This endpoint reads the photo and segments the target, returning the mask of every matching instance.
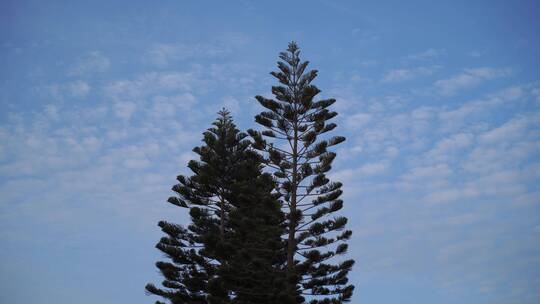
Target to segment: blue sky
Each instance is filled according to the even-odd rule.
[[[339,149],[332,176],[345,184],[345,210],[354,233],[349,255],[357,260],[351,279],[357,287],[351,303],[540,303],[540,23],[538,2],[532,1],[411,1],[403,2],[357,1],[243,1],[211,2],[205,1],[115,2],[1,1],[0,10],[0,303],[153,303],[157,298],[144,295],[144,284],[161,281],[153,264],[161,255],[154,247],[161,234],[156,224],[161,218],[185,224],[185,212],[166,203],[177,174],[186,172],[185,163],[194,156],[191,151],[222,106],[229,107],[241,129],[254,128],[253,117],[261,109],[252,96],[269,94],[277,54],[293,39],[298,42],[306,59],[320,72],[316,82],[325,97],[336,97],[338,133],[349,138]]]

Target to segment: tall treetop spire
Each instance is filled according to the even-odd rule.
[[[295,53],[298,49],[299,51],[299,48],[296,42],[295,41],[291,41],[288,45],[288,49],[287,50],[292,53]]]

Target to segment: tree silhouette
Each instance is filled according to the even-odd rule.
[[[278,198],[272,193],[274,182],[270,175],[262,173],[262,158],[249,148],[251,142],[246,139],[247,135],[236,128],[228,111],[222,110],[211,128],[204,133],[203,145],[192,150],[200,156],[200,161],[191,160],[188,165],[193,173],[192,177],[178,176],[178,184],[171,189],[177,194],[167,201],[173,205],[189,209],[191,224],[186,228],[176,224],[163,221],[158,223],[165,235],[156,246],[172,261],[155,263],[165,279],[162,283],[163,289],[150,284],[145,287],[148,292],[162,297],[173,304],[188,303],[295,303],[285,294],[286,278],[283,268],[285,258],[281,236],[284,230],[284,218]]]
[[[285,52],[280,53],[277,65],[280,71],[270,73],[281,83],[271,88],[275,99],[256,96],[256,100],[267,109],[255,117],[255,121],[267,129],[263,131],[248,130],[254,141],[253,147],[261,152],[277,180],[277,192],[282,195],[287,222],[286,246],[286,265],[290,284],[288,288],[289,294],[297,293],[307,296],[309,303],[343,303],[351,298],[354,286],[348,284],[348,274],[354,264],[354,260],[337,261],[337,256],[342,255],[347,251],[346,241],[350,238],[352,231],[344,229],[348,218],[341,216],[329,217],[343,207],[341,183],[330,181],[326,175],[330,169],[336,154],[328,149],[346,140],[341,135],[327,138],[326,133],[334,129],[337,124],[328,122],[338,114],[329,109],[336,99],[313,100],[320,91],[312,82],[318,74],[316,70],[306,71],[308,61],[301,61],[299,48],[295,42],[291,42]]]

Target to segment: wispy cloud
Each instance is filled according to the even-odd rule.
[[[441,56],[445,54],[447,52],[443,49],[439,49],[431,48],[421,52],[417,53],[408,55],[407,57],[408,59],[419,60],[424,60],[433,59]]]
[[[432,149],[426,153],[426,158],[430,160],[442,162],[441,161],[447,162],[457,155],[454,155],[463,149],[469,147],[473,142],[475,136],[471,133],[456,133],[442,139],[438,141]]]
[[[407,69],[406,68],[390,70],[382,77],[382,82],[397,82],[415,79],[416,78],[433,74],[438,67],[434,66],[432,67],[422,67]]]
[[[346,122],[347,127],[355,129],[361,127],[365,125],[372,119],[372,115],[368,113],[364,113],[360,112],[362,113],[357,113],[346,118]]]
[[[536,181],[540,180],[540,163],[537,156],[540,149],[540,119],[536,102],[536,85],[517,85],[493,92],[482,97],[453,105],[424,105],[416,107],[394,107],[381,102],[382,110],[365,107],[357,117],[369,117],[369,122],[358,129],[351,119],[354,115],[347,116],[345,125],[354,137],[348,141],[350,155],[342,158],[341,169],[333,174],[332,178],[343,181],[345,186],[345,199],[361,205],[363,212],[357,214],[354,220],[360,231],[358,238],[369,244],[391,233],[394,237],[391,242],[372,246],[369,251],[355,248],[356,256],[370,265],[365,271],[374,275],[389,268],[415,276],[418,271],[432,273],[424,267],[426,263],[438,268],[433,278],[446,290],[458,290],[465,285],[480,293],[488,291],[502,284],[510,284],[515,288],[520,285],[531,287],[526,278],[509,282],[506,276],[520,277],[521,263],[504,263],[512,253],[501,250],[497,244],[513,239],[511,246],[515,251],[539,251],[528,241],[537,235],[535,216],[523,216],[540,204],[539,190]],[[390,147],[399,147],[398,158],[389,158]],[[506,113],[502,121],[493,121],[494,113]],[[357,157],[361,164],[350,167],[352,157]],[[505,239],[517,232],[521,237]],[[417,251],[417,246],[421,246],[425,255]],[[538,261],[528,262],[538,266]],[[506,217],[510,212],[515,218]],[[511,298],[506,288],[505,294]]]
[[[47,85],[38,87],[37,90],[39,92],[46,98],[51,98],[58,101],[68,98],[84,99],[91,91],[91,86],[87,82],[80,80],[63,83]]]
[[[93,51],[88,53],[83,56],[67,71],[70,76],[80,76],[89,74],[94,73],[99,73],[104,72],[108,70],[111,64],[109,58],[105,57],[101,52],[97,51]]]
[[[441,128],[448,130],[456,130],[460,128],[465,121],[476,118],[486,112],[487,109],[492,109],[507,104],[518,101],[526,95],[526,93],[523,87],[518,85],[519,86],[512,86],[488,95],[483,98],[469,101],[454,108],[443,109],[439,111],[437,116],[441,121]]]
[[[177,42],[167,43],[158,43],[152,46],[148,51],[145,57],[146,60],[155,65],[160,66],[165,66],[171,63],[184,60],[196,58],[209,58],[220,57],[232,54],[236,49],[248,43],[249,39],[247,36],[236,33],[229,33],[220,38],[207,43],[197,43],[189,44]]]
[[[474,87],[488,80],[508,76],[512,73],[510,69],[500,69],[485,67],[479,68],[466,69],[461,73],[446,79],[442,79],[435,82],[435,86],[441,95],[446,95],[446,96],[455,94],[460,91]]]
[[[196,88],[200,90],[205,90],[205,83],[207,82],[201,74],[201,69],[196,66],[188,71],[178,72],[179,71],[165,72],[150,72],[141,74],[131,79],[125,79],[110,81],[104,88],[104,94],[112,100],[141,99],[149,96],[181,91],[188,92]]]

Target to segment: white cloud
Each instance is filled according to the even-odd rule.
[[[395,147],[391,146],[389,147],[387,147],[385,151],[384,156],[389,159],[392,159],[398,156],[399,154],[399,149]]]
[[[398,82],[415,79],[422,76],[431,75],[437,67],[417,67],[419,68],[404,69],[406,68],[400,69],[396,69],[388,71],[383,77],[382,82]]]
[[[115,108],[115,112],[116,116],[120,118],[125,120],[129,120],[132,116],[136,109],[136,104],[132,102],[118,102],[114,104]]]
[[[353,115],[346,118],[346,125],[348,128],[355,129],[359,128],[365,125],[371,120],[372,116],[371,114],[365,113],[357,113]]]
[[[384,173],[390,168],[390,164],[389,160],[381,160],[381,161],[370,163],[366,163],[356,168],[348,168],[336,171],[330,174],[329,177],[332,180],[344,182],[347,186],[351,186],[350,182],[357,182],[360,180],[365,180],[370,178],[370,177],[379,175]]]
[[[437,189],[432,189],[424,196],[423,201],[429,204],[448,203],[456,203],[470,201],[471,199],[480,200],[489,200],[494,203],[502,203],[509,205],[515,201],[515,198],[520,198],[526,201],[531,199],[528,188],[523,184],[532,178],[536,179],[540,178],[540,175],[530,176],[529,170],[512,169],[503,169],[485,174],[485,172],[476,176],[474,179],[466,179],[457,184],[451,185]]]
[[[55,121],[59,119],[59,110],[57,106],[53,104],[49,104],[44,107],[44,112],[45,116],[49,118],[50,120]]]
[[[449,188],[451,189],[434,190],[430,191],[430,193],[424,197],[423,201],[429,204],[433,204],[453,202],[457,201],[461,199],[466,199],[474,197],[479,195],[479,191],[474,188]]]
[[[521,206],[526,205],[524,206],[531,205],[540,205],[540,191],[532,191],[534,192],[529,192],[518,196],[514,199],[513,203],[516,205]],[[540,225],[535,227],[536,231],[540,232]]]
[[[90,93],[91,89],[90,85],[84,81],[79,80],[58,84],[53,84],[38,88],[38,91],[44,93],[46,97],[50,97],[58,101],[63,100],[67,98],[71,98],[84,99]]]
[[[170,60],[181,58],[186,58],[191,56],[195,53],[196,47],[188,47],[183,45],[163,44],[156,44],[149,50],[148,55],[149,58],[152,63],[158,65],[164,65],[168,64]]]
[[[508,141],[512,141],[520,138],[525,135],[527,131],[527,127],[529,126],[528,120],[524,117],[519,117],[508,121],[501,126],[493,129],[486,132],[480,136],[480,140],[485,143],[498,143]]]
[[[387,103],[383,97],[371,98],[361,89],[347,91],[348,98],[340,112],[346,114],[343,120],[348,141],[340,148],[332,180],[344,181],[344,194],[346,214],[355,214],[349,218],[359,242],[351,242],[354,258],[364,261],[366,277],[378,277],[391,266],[393,274],[414,278],[420,273],[430,277],[440,289],[467,288],[485,291],[506,281],[508,273],[520,277],[527,264],[517,265],[519,258],[509,259],[527,252],[538,252],[538,246],[529,242],[538,237],[538,225],[535,210],[540,202],[539,190],[540,172],[540,116],[538,118],[537,83],[511,86],[480,97],[463,101],[442,96],[440,102],[416,100],[401,98],[399,103]],[[467,71],[471,76],[482,80],[495,78],[489,70]],[[384,168],[384,161],[392,165],[380,174],[368,175],[371,169]],[[355,127],[354,114],[359,114],[361,129]],[[527,278],[513,284],[513,289],[528,282]],[[391,242],[376,242],[385,237],[391,237]],[[518,254],[503,251],[509,248],[522,252]],[[359,243],[371,244],[363,250]],[[528,264],[538,265],[537,259]],[[355,160],[362,163],[355,166]]]
[[[465,69],[462,74],[455,75],[447,79],[443,79],[435,82],[435,86],[438,90],[440,94],[447,96],[452,95],[458,92],[458,91],[474,87],[478,85],[487,80],[495,78],[504,77],[510,75],[510,69],[498,69],[486,67],[480,67],[482,68]]]
[[[156,117],[173,117],[176,113],[177,109],[190,110],[197,102],[196,97],[190,93],[185,93],[181,94],[168,96],[159,95],[152,98],[153,103],[151,113]]]
[[[113,81],[105,86],[104,91],[105,95],[112,100],[138,99],[142,99],[152,95],[157,96],[181,91],[182,92],[190,91],[195,88],[203,90],[205,81],[202,79],[199,67],[195,67],[187,72],[151,72],[138,75],[134,80],[119,80]]]
[[[358,173],[364,176],[369,175],[375,175],[380,174],[387,170],[389,166],[389,163],[385,161],[380,161],[380,162],[364,164],[358,169]]]
[[[425,159],[429,161],[433,161],[437,162],[444,161],[448,161],[456,152],[461,150],[471,145],[474,139],[474,135],[470,133],[458,133],[452,135],[449,137],[442,139],[436,143],[434,148],[427,152]]]
[[[443,49],[438,49],[430,48],[425,51],[409,55],[408,57],[409,59],[422,60],[432,59],[440,56],[445,54],[445,50]]]
[[[80,58],[77,63],[70,68],[68,74],[72,76],[79,76],[94,73],[100,72],[104,72],[109,69],[110,65],[110,60],[98,51],[92,51]]]
[[[147,53],[145,59],[151,63],[158,66],[164,66],[179,61],[196,58],[207,58],[220,57],[231,54],[239,47],[245,45],[249,40],[248,36],[236,33],[224,34],[223,37],[207,43],[195,43],[191,44],[179,43],[158,43],[152,46]]]
[[[226,97],[222,98],[221,102],[218,108],[221,109],[221,108],[225,108],[231,112],[233,113],[237,113],[240,109],[240,101],[236,98],[232,96],[224,96]],[[209,112],[217,112],[215,108],[216,107],[209,108]]]
[[[143,157],[139,158],[128,158],[124,159],[123,164],[126,168],[131,169],[141,169],[149,167],[151,164],[150,159],[149,161],[146,157]]]
[[[534,88],[532,91],[532,92],[535,97],[536,101],[540,106],[540,88]]]
[[[451,175],[452,171],[450,167],[446,164],[436,164],[436,165],[421,167],[412,168],[409,172],[401,176],[401,179],[407,182],[412,183],[426,182],[434,180],[444,179]]]
[[[482,219],[483,215],[480,213],[464,213],[466,214],[461,214],[453,216],[448,217],[446,220],[447,223],[452,226],[461,226],[477,222],[481,219]]]
[[[514,102],[521,98],[525,93],[523,88],[519,86],[512,86],[510,87],[489,95],[485,98],[469,101],[462,104],[458,107],[453,109],[441,109],[438,113],[438,117],[443,124],[443,129],[453,129],[460,128],[465,121],[470,118],[473,118],[478,115],[483,114],[488,114],[493,109],[499,106],[512,102]]]
[[[80,98],[83,98],[87,96],[90,91],[90,87],[86,82],[80,81],[75,81],[77,82],[73,82],[68,85],[68,89],[72,95],[72,96]]]
[[[502,142],[495,146],[481,146],[475,147],[469,155],[462,161],[462,165],[465,170],[475,173],[482,173],[486,174],[513,167],[518,166],[519,164],[529,160],[540,151],[540,140],[529,139],[524,141],[517,141],[507,140]]]
[[[431,107],[427,107],[424,106],[417,108],[412,111],[411,114],[412,119],[417,120],[427,120],[433,118],[435,114],[435,109]]]

